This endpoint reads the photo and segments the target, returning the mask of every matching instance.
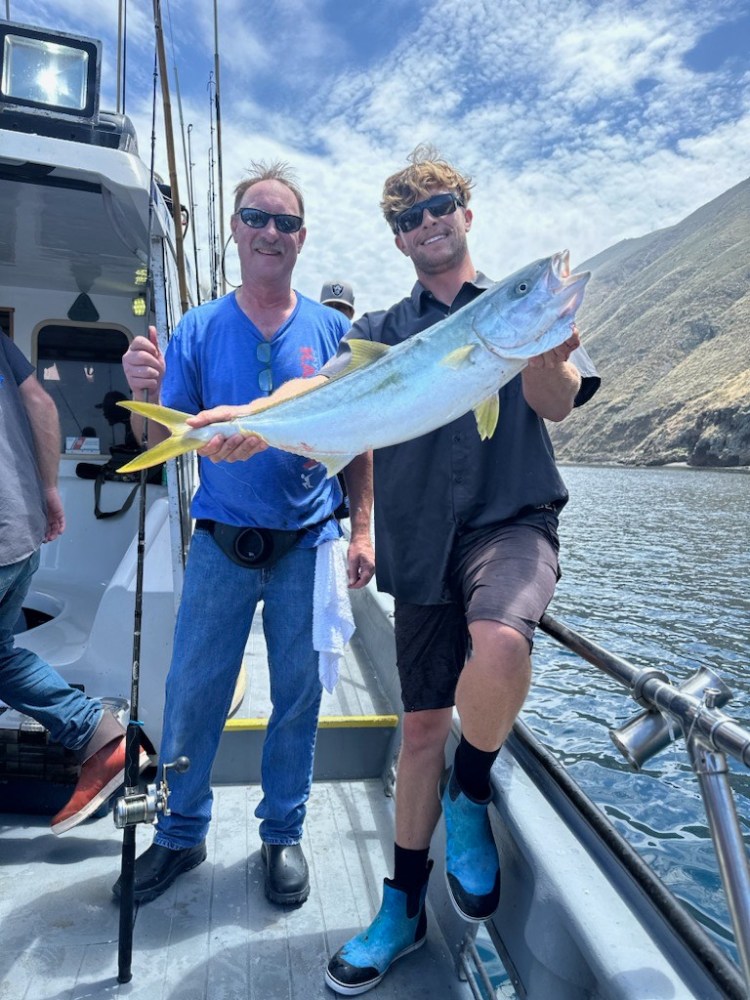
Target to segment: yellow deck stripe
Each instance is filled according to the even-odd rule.
[[[362,716],[321,716],[319,720],[319,728],[324,729],[347,728],[396,728],[399,720],[398,715],[364,715]],[[224,727],[224,731],[260,731],[266,729],[268,724],[268,718],[234,718],[227,720]]]

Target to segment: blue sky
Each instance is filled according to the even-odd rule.
[[[398,253],[378,209],[383,179],[404,164],[417,142],[431,142],[474,179],[474,226],[470,239],[474,264],[497,279],[534,259],[568,247],[574,265],[618,241],[673,224],[748,176],[750,160],[750,0],[649,0],[645,3],[604,0],[379,0],[218,0],[225,214],[231,210],[231,191],[252,159],[282,158],[294,166],[306,197],[308,240],[295,274],[295,287],[314,298],[327,278],[345,278],[354,284],[357,311],[386,306],[409,291],[414,278],[410,263]],[[210,0],[162,0],[174,110],[178,107],[173,70],[176,65],[184,125],[191,124],[199,245],[205,251],[210,134],[208,85],[213,66],[213,7]],[[102,107],[115,107],[117,0],[92,0],[74,5],[65,0],[10,0],[11,19],[99,37],[106,50]],[[144,160],[149,161],[154,50],[151,0],[128,0],[126,112],[134,119]],[[166,176],[166,163],[160,139],[156,167]],[[182,144],[176,120],[179,168],[182,178]],[[230,249],[226,273],[236,276]]]

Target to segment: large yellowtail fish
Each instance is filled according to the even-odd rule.
[[[118,471],[128,472],[146,468],[206,444],[216,434],[255,434],[273,447],[323,462],[331,477],[359,454],[419,437],[473,410],[482,439],[493,435],[499,415],[498,390],[525,367],[529,359],[556,347],[571,336],[571,326],[590,273],[570,274],[567,250],[533,263],[491,287],[465,307],[426,330],[391,348],[368,340],[350,340],[351,360],[344,373],[295,397],[270,404],[233,420],[192,429],[185,421],[190,415],[149,403],[123,402],[119,404],[170,429],[171,437],[135,458]]]

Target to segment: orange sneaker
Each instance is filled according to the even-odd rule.
[[[51,821],[51,829],[54,835],[62,834],[76,825],[96,811],[103,802],[124,783],[124,777],[126,740],[124,734],[119,740],[112,741],[103,747],[82,765],[79,779],[69,801]],[[150,759],[145,750],[141,749],[139,756],[139,772],[149,765]]]

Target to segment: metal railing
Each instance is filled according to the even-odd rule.
[[[732,692],[713,671],[703,668],[677,687],[664,672],[649,668],[638,668],[545,614],[540,621],[540,629],[565,647],[583,658],[629,690],[632,697],[644,710],[624,725],[609,732],[613,743],[635,769],[678,738],[684,736],[691,765],[697,777],[719,866],[745,982],[750,993],[750,871],[728,774],[727,755],[750,768],[750,733],[718,709],[730,699]]]

